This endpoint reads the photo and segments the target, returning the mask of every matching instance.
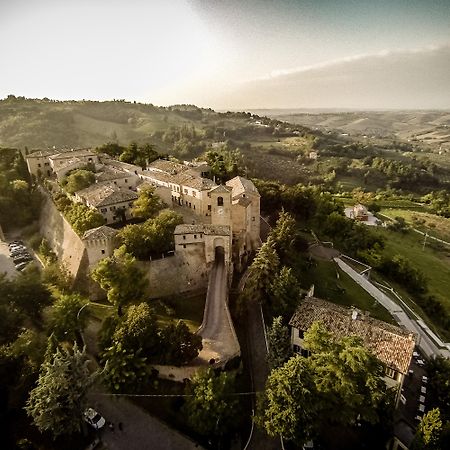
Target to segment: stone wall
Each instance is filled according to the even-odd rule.
[[[140,268],[144,271],[149,282],[149,297],[154,298],[179,294],[184,292],[206,290],[208,282],[209,267],[206,263],[204,254],[203,245],[201,247],[182,254],[177,254],[162,259],[145,262],[139,262]]]
[[[70,225],[58,210],[48,195],[45,195],[45,200],[42,208],[39,225],[41,234],[48,242],[60,261],[65,265],[75,280],[82,278],[85,265],[82,260],[87,258],[85,247],[80,237],[75,233]]]

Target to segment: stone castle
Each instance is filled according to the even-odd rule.
[[[34,177],[55,179],[59,181],[71,171],[88,166],[95,169],[95,183],[87,188],[77,192],[72,196],[73,201],[80,202],[100,212],[104,218],[105,225],[86,232],[82,239],[90,268],[101,259],[110,256],[117,245],[116,238],[117,231],[108,225],[132,218],[132,206],[143,186],[150,184],[155,187],[156,194],[170,207],[183,214],[185,223],[176,227],[175,234],[175,254],[189,265],[189,261],[197,261],[200,256],[206,267],[220,255],[228,265],[240,269],[250,253],[256,250],[260,245],[260,196],[254,184],[249,180],[238,176],[228,181],[223,185],[218,185],[208,177],[211,168],[204,162],[195,163],[164,160],[155,160],[144,169],[140,167],[115,160],[105,154],[100,154],[89,149],[59,151],[51,150],[33,152],[26,157],[29,171]]]

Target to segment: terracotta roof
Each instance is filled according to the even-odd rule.
[[[338,338],[351,335],[355,335],[361,338],[365,346],[385,365],[406,375],[411,359],[413,350],[415,345],[414,334],[401,328],[373,318],[358,310],[341,306],[313,297],[307,297],[301,303],[288,324],[305,332],[315,321],[320,321],[328,331]]]
[[[30,154],[26,155],[26,159],[33,158],[38,158],[46,156],[54,155],[55,154],[55,150],[36,150],[38,151],[33,151]]]
[[[216,183],[209,179],[200,177],[198,173],[190,169],[182,173],[178,174],[173,177],[174,183],[185,186],[193,188],[199,190],[208,190],[216,186]]]
[[[112,205],[119,203],[133,201],[137,199],[138,195],[133,191],[125,189],[121,189],[115,186],[111,186],[110,184],[95,184],[78,192],[75,194],[84,199],[92,206],[98,208],[103,206]]]
[[[232,194],[233,198],[243,193],[251,193],[259,195],[258,191],[252,181],[239,176],[237,176],[232,179],[226,182],[226,185],[232,188]]]
[[[95,156],[98,154],[97,153],[89,149],[78,149],[74,150],[62,151],[53,154],[50,158],[50,159],[54,160],[71,158],[75,156],[79,157],[82,156]]]
[[[131,175],[131,174],[115,168],[106,166],[102,169],[102,171],[96,173],[95,177],[98,182],[120,179],[124,178],[128,178],[133,175]]]
[[[188,167],[182,164],[172,161],[158,159],[149,164],[148,169],[154,169],[162,171],[173,175],[186,170],[188,169]]]
[[[114,238],[118,233],[118,231],[112,228],[105,225],[102,225],[102,226],[88,230],[84,233],[83,238],[83,240],[92,240],[105,239]]]
[[[210,189],[211,194],[212,193],[225,193],[229,194],[231,190],[232,189],[228,187],[223,185],[220,185]]]
[[[176,226],[174,234],[176,235],[185,234],[202,233],[206,235],[218,235],[227,236],[231,235],[231,230],[230,226],[224,225],[210,225],[200,224],[192,225],[186,224],[182,224]]]
[[[234,199],[232,203],[240,205],[244,207],[247,207],[252,204],[252,201],[247,197],[242,196],[238,196],[240,197]]]

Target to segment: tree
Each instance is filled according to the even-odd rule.
[[[70,194],[74,194],[74,193],[90,186],[95,182],[95,176],[93,172],[88,170],[78,169],[71,172],[68,176],[63,179],[62,184],[67,192]]]
[[[274,318],[271,326],[267,334],[269,351],[267,359],[268,359],[269,368],[272,369],[279,367],[285,363],[291,355],[292,353],[290,344],[289,331],[287,327],[283,325],[282,318],[283,317],[279,316]]]
[[[245,293],[247,297],[256,301],[262,301],[265,296],[267,296],[270,291],[270,286],[278,272],[279,262],[279,258],[274,247],[274,244],[272,240],[268,239],[259,249],[249,269],[249,275],[245,287]]]
[[[384,373],[382,364],[362,343],[361,339],[355,336],[346,336],[340,339],[334,339],[332,335],[324,329],[322,323],[314,322],[304,336],[304,349],[311,351],[310,361],[315,375],[316,387],[322,398],[326,400],[326,406],[321,414],[322,420],[326,422],[342,423],[344,425],[356,423],[358,419],[371,423],[377,423],[379,419],[377,409],[385,397],[386,386],[382,378]]]
[[[280,255],[284,255],[288,253],[292,248],[295,242],[297,233],[296,228],[296,222],[294,217],[283,209],[280,213],[275,228],[271,231],[270,235],[273,240],[275,247],[277,251]]]
[[[132,211],[133,216],[140,217],[146,219],[150,218],[156,215],[156,213],[162,209],[165,205],[160,198],[155,192],[155,187],[147,185],[140,190],[138,199],[134,202],[133,206]]]
[[[436,406],[439,408],[442,415],[445,420],[450,421],[450,360],[440,356],[432,359],[428,362],[427,367],[429,378],[429,383],[436,397]]]
[[[438,408],[434,408],[426,413],[423,417],[417,429],[413,446],[414,449],[433,450],[439,450],[443,448],[440,444],[441,436],[443,429],[443,424],[441,418],[440,410]]]
[[[142,385],[148,381],[149,372],[145,357],[141,356],[141,348],[135,351],[124,348],[121,342],[106,349],[102,356],[102,362],[105,364],[104,369],[104,381],[113,391],[136,391],[140,385]]]
[[[78,313],[84,305],[88,303],[88,300],[84,299],[78,294],[61,294],[55,302],[50,312],[49,327],[52,332],[59,341],[75,341],[77,331],[84,328],[86,316],[82,316],[78,317]]]
[[[173,249],[174,245],[174,233],[175,227],[183,222],[183,217],[174,211],[166,209],[160,212],[158,216],[143,223],[144,224],[129,225],[123,228],[119,233],[119,237],[126,247],[127,251],[137,258],[144,260],[155,254],[159,256],[163,253]]]
[[[84,205],[80,203],[76,203],[71,205],[65,212],[66,218],[71,224],[76,233],[81,236],[88,230],[94,228],[98,227],[104,224],[104,219],[102,215],[96,210]]]
[[[197,356],[202,348],[202,340],[201,336],[190,332],[188,327],[183,321],[179,320],[176,324],[170,324],[161,331],[161,350],[160,363],[165,364],[183,365],[189,362]]]
[[[300,284],[294,275],[292,269],[285,266],[283,266],[280,271],[277,277],[275,277],[270,287],[270,302],[273,313],[285,317],[290,316],[298,305],[301,292]]]
[[[89,362],[84,349],[80,351],[75,343],[72,350],[57,349],[52,361],[44,362],[36,387],[31,392],[25,409],[40,431],[50,431],[55,438],[63,434],[72,434],[80,431],[83,419],[82,415],[86,405],[86,395],[96,376],[96,373],[91,374],[88,367]]]
[[[296,445],[301,446],[313,436],[315,429],[315,423],[318,418],[319,408],[317,404],[317,393],[309,360],[297,355],[288,360],[284,365],[272,371],[267,380],[264,395],[258,400],[256,423],[265,430],[268,435],[272,437],[282,436],[286,440],[293,441]]]
[[[187,387],[187,392],[194,395],[187,397],[186,403],[183,408],[188,421],[195,430],[199,433],[206,436],[220,436],[221,430],[225,430],[233,423],[236,401],[229,394],[233,392],[234,382],[234,378],[231,374],[224,372],[216,374],[212,368],[206,370],[197,372],[192,379],[192,385]]]
[[[121,315],[121,306],[130,301],[138,301],[144,297],[148,282],[143,273],[137,266],[133,257],[126,252],[125,246],[122,246],[115,250],[113,256],[100,260],[94,269],[91,274],[92,279],[98,283],[102,289],[106,291],[107,295],[108,301],[117,307],[119,315]]]
[[[160,343],[156,319],[152,313],[147,303],[141,303],[138,305],[133,305],[128,308],[126,313],[120,323],[116,325],[115,329],[112,335],[112,340],[115,345],[122,344],[123,348],[132,352],[142,349],[143,356],[150,357],[157,351]]]

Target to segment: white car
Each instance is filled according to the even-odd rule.
[[[94,428],[98,430],[99,429],[100,429],[104,426],[106,422],[104,418],[96,411],[92,408],[89,408],[85,410],[84,415],[84,420]]]

